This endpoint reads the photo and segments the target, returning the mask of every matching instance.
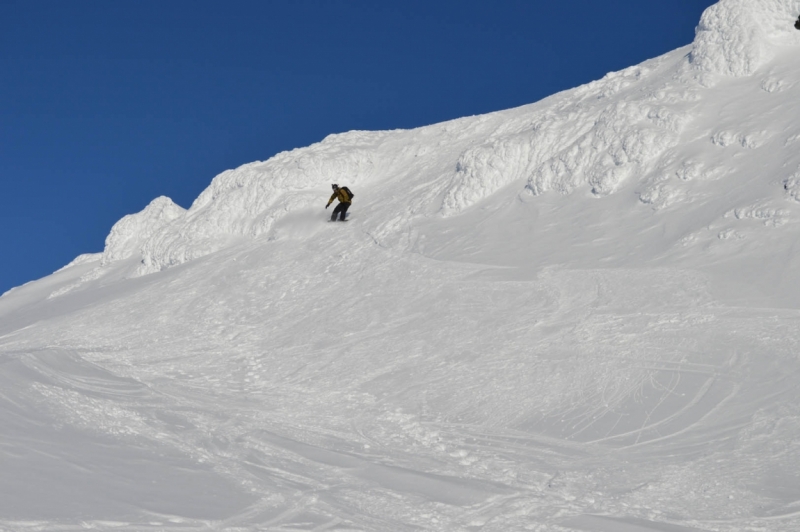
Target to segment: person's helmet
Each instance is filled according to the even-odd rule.
[[[339,188],[338,185],[339,184],[332,184],[332,189],[335,190]]]

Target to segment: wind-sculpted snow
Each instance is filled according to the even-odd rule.
[[[708,120],[719,120],[719,110],[729,106],[746,106],[754,98],[750,93],[722,90],[711,96],[714,88],[707,75],[751,76],[783,49],[797,51],[800,34],[792,25],[800,10],[800,0],[722,0],[704,13],[693,45],[526,107],[407,131],[349,133],[329,136],[323,142],[219,174],[184,215],[173,205],[161,213],[158,199],[146,212],[120,221],[110,233],[102,264],[142,253],[138,274],[150,273],[213,253],[239,239],[273,235],[278,221],[304,211],[307,215],[324,203],[331,181],[346,184],[358,191],[354,211],[366,205],[383,215],[369,231],[382,245],[412,245],[404,235],[410,224],[430,216],[458,216],[501,191],[517,194],[555,192],[567,195],[582,191],[599,198],[636,186],[640,201],[657,209],[692,201],[697,187],[688,182],[720,179],[732,173],[728,162],[698,161],[691,146],[701,134],[716,146],[756,150],[772,140],[773,131],[746,127],[740,120],[704,133]],[[782,74],[766,71],[757,84],[765,94],[788,98],[794,87]],[[793,194],[795,178],[787,178],[786,190]]]
[[[385,242],[397,241],[396,233],[417,217],[456,216],[511,184],[538,195],[551,190],[566,194],[582,188],[598,196],[610,195],[631,179],[641,179],[657,168],[661,156],[679,142],[680,135],[691,118],[687,108],[696,96],[687,80],[664,84],[664,75],[680,72],[685,65],[685,52],[678,51],[644,65],[608,75],[602,80],[527,107],[409,131],[381,132],[356,132],[332,136],[317,145],[280,154],[267,161],[248,164],[217,176],[184,215],[151,231],[150,226],[134,237],[126,227],[124,252],[115,233],[105,262],[126,256],[138,245],[144,259],[138,273],[150,273],[212,253],[240,237],[252,238],[271,233],[277,221],[293,213],[315,209],[323,203],[331,182],[348,184],[357,191],[356,205],[383,202],[389,223],[382,223],[372,232]],[[370,196],[362,191],[381,186],[385,191]],[[391,196],[396,203],[388,205],[387,191]]]
[[[144,210],[137,214],[125,216],[113,226],[110,233],[106,239],[105,247],[102,257],[102,264],[105,264],[130,257],[140,252],[144,242],[160,229],[171,222],[183,216],[186,211],[166,197],[159,197],[152,201]]]
[[[183,218],[175,223],[165,227],[148,238],[142,247],[143,261],[139,273],[149,273],[205,255],[221,248],[234,237],[256,237],[269,231],[276,219],[289,212],[302,209],[321,202],[319,190],[329,187],[329,183],[345,179],[356,186],[375,173],[374,147],[385,134],[354,132],[348,134],[331,136],[321,143],[308,148],[279,154],[268,161],[252,163],[220,174],[196,200]]]
[[[600,196],[611,194],[634,175],[646,175],[657,163],[660,155],[678,143],[680,133],[690,118],[682,106],[681,95],[667,92],[671,88],[654,86],[652,80],[661,84],[665,69],[680,68],[684,57],[680,52],[618,73],[609,74],[602,80],[558,96],[512,118],[484,142],[466,150],[458,160],[455,177],[445,196],[442,212],[447,215],[457,214],[513,182],[527,181],[528,190],[537,195],[553,190],[567,195],[585,186],[594,194]],[[690,97],[680,85],[677,90],[684,91],[683,100]]]
[[[779,47],[789,45],[800,46],[800,33],[792,26],[800,13],[800,0],[722,0],[705,11],[697,28],[697,33],[692,52],[692,62],[703,72],[733,76],[748,76],[772,59]]]

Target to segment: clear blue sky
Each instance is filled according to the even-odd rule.
[[[186,207],[223,170],[321,140],[334,131],[408,128],[527,104],[690,43],[701,14],[714,0],[271,0],[101,0],[0,0],[0,279],[0,292],[50,273],[82,253],[101,251],[108,231],[121,216],[138,211],[161,194]]]

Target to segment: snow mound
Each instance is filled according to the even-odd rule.
[[[458,214],[503,187],[519,180],[525,181],[528,190],[536,195],[551,191],[567,194],[585,186],[597,197],[613,193],[632,176],[646,174],[654,169],[663,153],[678,144],[681,132],[692,119],[684,104],[694,98],[683,86],[676,90],[663,85],[664,71],[679,70],[685,65],[685,50],[679,50],[638,66],[609,74],[600,80],[541,102],[516,119],[516,127],[506,124],[486,141],[466,150],[458,160],[455,177],[446,193],[442,209],[446,216]]]
[[[722,0],[705,11],[698,26],[691,56],[692,63],[703,72],[739,77],[751,75],[773,57],[780,46],[793,45],[800,45],[800,33],[792,26],[800,13],[800,0]]]
[[[285,191],[299,190],[323,185],[328,186],[329,182],[346,177],[351,183],[358,184],[371,175],[374,169],[373,148],[387,133],[354,131],[349,133],[329,135],[321,142],[306,148],[283,152],[265,162],[257,162],[244,165],[237,169],[224,172],[215,178],[207,189],[200,194],[189,210],[195,212],[206,207],[216,200],[229,207],[240,206],[245,207],[247,212],[240,213],[235,222],[243,231],[245,226],[251,226],[250,216],[257,214],[274,202],[275,194]],[[247,230],[258,230],[251,227]]]
[[[141,251],[143,243],[161,228],[184,215],[186,210],[177,205],[169,197],[161,196],[152,201],[147,207],[138,213],[125,216],[114,225],[106,239],[105,246],[100,265],[104,265],[133,256]]]

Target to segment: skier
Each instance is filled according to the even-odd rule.
[[[347,187],[340,187],[336,184],[332,184],[333,193],[330,198],[325,208],[327,209],[333,201],[334,199],[338,199],[339,201],[332,214],[330,222],[336,221],[337,214],[340,213],[339,218],[340,221],[346,221],[346,212],[351,204],[353,195]]]

